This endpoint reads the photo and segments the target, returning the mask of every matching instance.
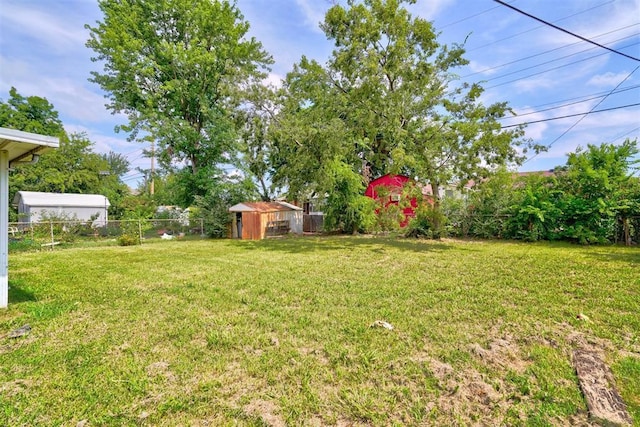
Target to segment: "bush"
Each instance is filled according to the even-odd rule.
[[[144,233],[152,228],[152,226],[148,220],[140,218],[129,218],[131,219],[121,221],[121,233],[117,239],[118,244],[121,246],[128,246],[141,244],[141,238]]]
[[[136,236],[129,234],[121,234],[117,239],[117,241],[118,245],[123,246],[131,246],[140,244],[140,240],[139,236],[135,235]]]
[[[331,166],[332,171],[331,184],[323,210],[325,215],[324,222],[324,228],[328,231],[337,231],[349,234],[360,232],[371,232],[374,228],[376,223],[375,204],[374,200],[363,195],[364,189],[362,178],[358,173],[354,172],[350,166],[339,161],[335,161]]]
[[[442,212],[429,204],[423,206],[419,206],[416,212],[416,216],[409,222],[405,236],[407,237],[439,239],[445,234],[446,218]]]

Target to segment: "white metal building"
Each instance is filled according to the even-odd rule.
[[[73,220],[88,221],[93,219],[92,225],[106,225],[108,218],[108,208],[110,204],[107,198],[103,195],[89,194],[55,193],[22,191],[18,191],[15,196],[13,202],[18,208],[19,222],[24,223],[40,222],[44,218],[53,218]]]
[[[0,308],[6,308],[8,304],[8,226],[9,204],[8,192],[9,168],[23,162],[29,163],[37,161],[41,153],[59,146],[59,138],[14,130],[0,127]]]

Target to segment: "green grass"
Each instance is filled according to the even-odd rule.
[[[586,409],[571,362],[572,350],[582,344],[601,350],[635,421],[640,425],[640,249],[495,242],[424,241],[359,237],[278,238],[259,242],[233,241],[162,241],[135,247],[93,247],[10,254],[10,307],[0,312],[0,337],[23,324],[32,325],[31,335],[16,339],[0,338],[0,425],[73,425],[85,419],[89,425],[361,425],[567,425],[586,421]],[[392,323],[394,330],[369,327],[376,319]]]

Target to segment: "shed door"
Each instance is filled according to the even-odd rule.
[[[242,220],[242,214],[241,212],[237,212],[236,215],[236,226],[237,228],[236,233],[237,231],[236,235],[238,239],[242,239],[243,235],[242,234],[243,227]]]

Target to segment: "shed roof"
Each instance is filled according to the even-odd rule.
[[[100,207],[111,206],[108,200],[104,195],[89,194],[55,193],[23,191],[18,191],[14,198],[14,204],[18,204],[21,197],[24,205],[36,207],[41,206],[58,206],[81,207]]]
[[[9,157],[9,162],[25,160],[31,160],[32,156],[57,147],[59,146],[59,138],[37,134],[0,127],[0,149],[8,151]]]
[[[229,212],[266,212],[289,211],[302,211],[302,208],[296,206],[285,202],[243,202],[235,205],[229,208]]]

